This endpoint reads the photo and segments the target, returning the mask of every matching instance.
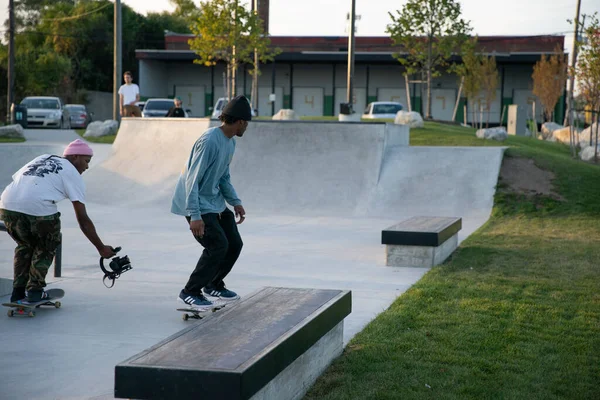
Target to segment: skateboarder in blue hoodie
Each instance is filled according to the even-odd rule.
[[[224,278],[228,275],[239,256],[243,245],[237,226],[243,222],[246,214],[242,203],[230,181],[229,165],[233,157],[235,149],[235,137],[242,137],[251,119],[251,108],[247,99],[241,95],[227,103],[220,116],[221,126],[211,128],[201,135],[194,145],[185,167],[177,183],[172,201],[171,213],[186,217],[191,232],[196,240],[203,246],[204,250],[184,289],[180,292],[178,300],[191,308],[202,311],[212,308],[215,301],[224,302],[240,299],[236,293],[226,288]],[[226,202],[233,207],[233,212],[227,207]]]

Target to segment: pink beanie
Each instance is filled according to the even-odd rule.
[[[80,139],[76,139],[67,146],[64,151],[63,156],[74,155],[78,155],[93,156],[93,151],[91,147],[87,143]]]

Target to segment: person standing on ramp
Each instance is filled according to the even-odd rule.
[[[221,126],[211,128],[201,135],[194,145],[185,167],[178,180],[172,202],[171,212],[186,217],[190,229],[195,239],[205,248],[185,287],[179,294],[178,301],[198,310],[208,310],[214,307],[213,301],[224,302],[238,300],[240,296],[225,287],[224,278],[228,275],[239,256],[243,245],[237,226],[244,221],[246,212],[230,180],[229,166],[235,151],[235,137],[242,137],[251,119],[251,109],[248,100],[241,95],[227,103],[220,116]],[[226,206],[226,202],[233,207],[235,214]]]
[[[89,145],[79,138],[69,144],[65,149],[62,157],[46,154],[38,157],[26,164],[12,176],[13,181],[5,188],[0,197],[0,217],[5,223],[8,233],[17,244],[14,254],[14,275],[13,290],[10,301],[12,303],[23,301],[33,303],[48,299],[48,294],[44,291],[46,275],[53,260],[58,246],[61,242],[61,229],[60,216],[56,203],[67,198],[71,201],[81,230],[97,250],[101,257],[108,258],[115,255],[114,248],[104,244],[98,236],[94,225],[87,213],[85,203],[85,186],[81,174],[88,169],[93,152]]]

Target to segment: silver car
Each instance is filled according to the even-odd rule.
[[[60,129],[71,129],[69,110],[66,110],[60,99],[57,97],[35,96],[37,97],[27,97],[22,100],[21,105],[27,106],[27,121],[28,127],[52,127]]]
[[[154,118],[165,117],[170,109],[170,108],[174,106],[174,100],[167,98],[153,98],[147,100],[142,111],[142,116],[145,118]],[[184,110],[185,116],[187,118],[189,118],[189,110]]]

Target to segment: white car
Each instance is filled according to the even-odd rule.
[[[228,102],[228,98],[218,98],[214,105],[215,106],[210,108],[211,112],[212,110],[211,119],[218,119],[221,114],[223,109]],[[252,109],[251,114],[252,117],[256,117],[256,113],[254,109],[253,111]]]
[[[27,107],[27,124],[29,128],[36,127],[53,127],[59,129],[71,129],[70,118],[69,112],[64,106],[58,97],[40,96],[30,96],[23,99],[20,104]]]
[[[165,117],[168,112],[174,105],[174,100],[167,98],[151,98],[146,101],[143,107],[142,114],[143,118],[158,118]],[[190,110],[184,110],[186,118],[190,118],[189,117]]]
[[[363,119],[395,119],[397,112],[403,110],[402,104],[397,102],[373,102],[369,103],[362,116]]]

